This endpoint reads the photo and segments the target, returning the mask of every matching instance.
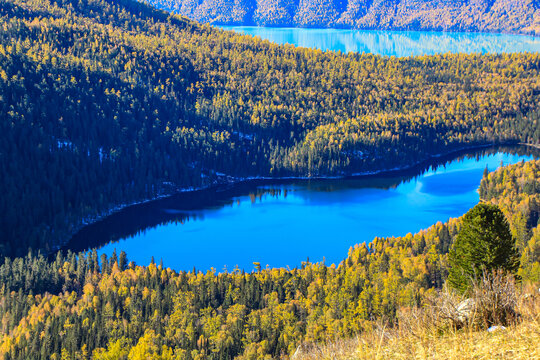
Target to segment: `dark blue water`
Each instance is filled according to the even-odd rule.
[[[99,253],[111,254],[114,249],[126,251],[129,258],[139,264],[149,264],[152,255],[158,261],[163,258],[164,265],[179,270],[191,270],[194,266],[201,270],[216,269],[220,272],[225,266],[231,271],[236,265],[246,270],[253,270],[253,261],[273,267],[298,266],[309,257],[312,262],[326,259],[327,264],[340,262],[354,244],[371,241],[374,237],[401,236],[424,229],[438,222],[462,215],[480,200],[477,191],[485,166],[494,171],[501,164],[511,164],[532,159],[533,155],[524,155],[523,148],[520,153],[489,150],[446,159],[422,168],[378,176],[349,179],[276,182],[272,184],[262,181],[196,192],[129,208],[81,231],[72,241],[71,248],[77,250],[100,245]]]
[[[454,53],[495,53],[540,52],[540,37],[502,34],[479,33],[433,32],[411,31],[377,31],[330,29],[280,28],[240,26],[220,26],[220,28],[260,37],[279,44],[292,44],[297,46],[345,52],[362,52],[382,55],[404,57],[414,55],[429,55],[449,52]]]

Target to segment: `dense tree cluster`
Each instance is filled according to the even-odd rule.
[[[285,358],[292,353],[300,343],[324,341],[372,330],[378,319],[395,320],[397,311],[402,307],[421,304],[424,297],[443,285],[448,275],[448,252],[461,228],[461,219],[454,219],[445,224],[439,223],[417,234],[394,238],[376,238],[369,245],[361,244],[351,248],[345,260],[337,266],[306,262],[296,269],[258,269],[250,273],[236,269],[231,272],[176,272],[153,263],[148,266],[137,266],[127,260],[126,254],[98,257],[97,252],[57,254],[56,258],[48,259],[30,254],[24,258],[6,259],[0,267],[0,323],[3,336],[0,340],[0,357],[7,359],[148,359],[254,359]],[[516,219],[507,211],[514,208],[513,202],[529,181],[538,181],[538,174],[530,171],[532,166],[538,171],[540,160],[504,168],[484,178],[483,184],[497,182],[499,174],[508,173],[521,174],[508,179],[504,196],[497,197],[509,219]],[[540,268],[538,253],[534,259],[529,256],[528,267]],[[534,195],[539,195],[537,186]]]
[[[481,198],[499,206],[503,211],[509,221],[512,234],[516,241],[521,254],[521,266],[520,275],[524,278],[540,282],[540,165],[540,161],[536,160],[505,167],[485,175],[479,189]]]
[[[275,45],[262,40],[213,29],[131,0],[5,0],[0,8],[0,163],[2,196],[0,202],[0,253],[24,255],[29,247],[49,252],[61,245],[83,224],[119,206],[174,192],[179,187],[201,186],[216,181],[219,173],[235,176],[294,176],[338,175],[414,164],[436,154],[485,143],[516,141],[538,143],[540,128],[538,124],[540,97],[540,58],[539,54],[489,55],[444,55],[401,59],[357,54],[345,54]]]
[[[540,35],[540,21],[538,13],[540,9],[537,2],[524,0],[464,0],[454,1],[432,0],[278,0],[244,0],[240,1],[230,0],[146,0],[152,5],[187,16],[198,21],[216,24],[274,26],[317,27],[398,30],[476,31],[497,32],[512,32]]]
[[[397,306],[417,304],[428,289],[442,284],[446,275],[443,256],[437,249],[449,246],[455,226],[439,224],[433,228],[415,236],[393,239],[377,239],[368,247],[364,244],[351,249],[349,257],[340,267],[306,263],[299,270],[276,269],[247,273],[240,271],[229,273],[176,272],[154,264],[144,267],[127,264],[124,256],[98,259],[96,253],[59,255],[54,261],[47,261],[40,255],[6,261],[0,268],[0,277],[2,284],[0,311],[5,337],[1,340],[0,353],[5,359],[50,358],[88,358],[91,353],[97,359],[134,359],[139,351],[147,358],[201,359],[205,358],[228,359],[241,355],[245,358],[277,358],[290,354],[301,341],[320,341],[336,336],[349,336],[371,327],[370,320],[381,317],[394,318]]]

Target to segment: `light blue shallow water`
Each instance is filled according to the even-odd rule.
[[[501,163],[506,164],[532,159],[528,156],[498,152],[453,160],[436,169],[430,169],[416,178],[399,174],[344,180],[299,181],[283,184],[258,186],[240,185],[236,196],[223,195],[224,199],[213,205],[193,210],[198,197],[153,207],[152,214],[158,213],[167,218],[161,224],[138,231],[131,237],[103,246],[98,252],[111,254],[114,249],[126,251],[129,258],[139,264],[148,264],[153,255],[157,262],[162,257],[165,266],[180,270],[215,268],[220,271],[226,266],[230,270],[237,266],[252,271],[254,261],[273,267],[297,266],[308,257],[313,261],[321,261],[325,256],[327,264],[338,263],[345,257],[350,246],[371,240],[375,237],[399,236],[424,229],[439,221],[462,215],[480,200],[477,191],[485,166],[494,171]],[[144,216],[139,214],[120,221],[114,221],[106,227],[123,226]],[[178,218],[170,218],[171,214],[178,214]],[[213,199],[221,194],[208,195]]]
[[[297,46],[345,52],[371,53],[381,55],[404,57],[415,55],[430,55],[449,52],[454,53],[491,53],[540,52],[540,37],[502,34],[478,33],[459,33],[408,31],[377,31],[330,29],[278,28],[244,26],[219,26],[226,30],[232,30],[246,34],[260,37],[279,44],[293,44]]]

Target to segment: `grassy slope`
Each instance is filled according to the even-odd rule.
[[[503,330],[490,333],[484,330],[479,331],[472,329],[448,332],[441,335],[427,329],[421,324],[413,331],[401,328],[394,331],[374,331],[349,340],[342,340],[320,346],[314,346],[304,351],[299,351],[295,359],[300,360],[325,359],[451,359],[540,359],[540,296],[537,292],[537,285],[528,291],[527,300],[522,295],[519,312],[522,316],[522,321]]]

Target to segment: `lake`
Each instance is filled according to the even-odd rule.
[[[127,208],[81,230],[66,247],[76,251],[99,247],[98,253],[112,254],[114,249],[126,251],[130,260],[142,265],[148,264],[153,255],[157,262],[162,258],[165,266],[180,270],[201,269],[231,270],[236,266],[251,272],[254,262],[273,267],[297,267],[308,258],[312,261],[321,261],[325,258],[327,264],[338,263],[346,257],[348,249],[355,244],[370,241],[375,237],[400,236],[417,232],[438,222],[462,215],[479,201],[478,188],[484,169],[495,170],[498,166],[530,160],[539,155],[536,149],[517,147],[473,151],[440,158],[407,170],[354,178],[327,180],[258,180],[175,195],[171,197]]]
[[[378,31],[331,29],[280,28],[245,26],[218,26],[226,30],[232,30],[249,35],[257,36],[279,44],[293,44],[297,46],[345,52],[361,52],[390,56],[404,57],[418,55],[430,55],[449,52],[454,53],[491,53],[540,52],[540,37],[504,34],[480,33],[436,32],[408,31]]]

